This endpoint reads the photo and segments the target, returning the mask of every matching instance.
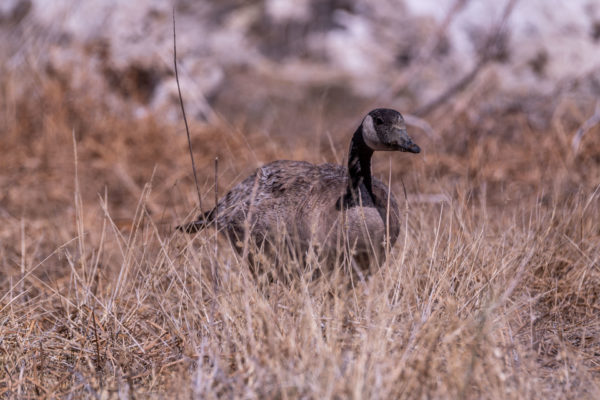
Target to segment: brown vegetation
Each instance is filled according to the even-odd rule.
[[[486,78],[428,118],[437,136],[413,129],[412,135],[424,151],[417,157],[377,154],[373,170],[386,182],[390,165],[394,192],[403,199],[403,184],[409,196],[402,205],[404,222],[400,238],[387,264],[365,282],[350,283],[344,271],[310,281],[307,274],[287,283],[250,275],[247,264],[209,232],[194,238],[174,232],[173,227],[198,213],[183,124],[170,125],[159,115],[134,120],[129,109],[117,115],[92,94],[73,91],[58,79],[38,75],[26,91],[13,83],[24,78],[5,73],[0,84],[0,221],[0,395],[8,397],[100,396],[141,398],[154,397],[347,398],[599,398],[600,389],[600,132],[594,126],[583,138],[577,155],[570,146],[573,134],[593,112],[593,105],[566,97],[551,111],[544,127],[531,123],[525,107],[482,109]],[[329,107],[326,96],[316,97],[299,108],[292,104],[262,110],[273,118],[255,122],[231,116],[213,125],[192,124],[192,133],[205,209],[213,204],[213,159],[219,156],[219,187],[226,190],[262,163],[279,158],[342,162],[352,130],[364,112],[376,104],[358,101]],[[291,259],[287,269],[299,268]]]

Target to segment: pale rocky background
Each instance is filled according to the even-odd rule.
[[[0,4],[0,48],[4,71],[38,70],[60,76],[71,87],[102,96],[107,105],[119,110],[124,102],[139,117],[159,112],[169,119],[180,119],[172,63],[173,48],[172,9],[176,12],[178,57],[183,91],[189,114],[200,120],[210,119],[215,110],[234,120],[239,113],[263,119],[270,109],[286,104],[310,103],[315,97],[324,96],[323,102],[350,103],[357,99],[367,99],[374,104],[395,106],[408,113],[415,113],[473,70],[482,56],[487,38],[491,38],[491,60],[477,74],[484,91],[495,92],[489,107],[530,107],[532,122],[542,125],[548,118],[547,114],[536,115],[541,104],[557,105],[552,100],[573,94],[584,101],[592,102],[600,96],[600,2],[593,0],[537,0],[503,1],[461,0],[442,2],[434,0],[305,0],[135,1],[101,0],[3,0]],[[24,73],[24,82],[33,79]]]

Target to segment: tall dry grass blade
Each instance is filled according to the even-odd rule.
[[[390,207],[392,192],[391,179],[392,169],[391,154],[388,158],[388,192],[386,204],[385,231],[385,246],[384,253],[385,265],[381,266],[386,269],[386,274],[389,274],[391,260],[390,229],[389,230],[390,218]],[[388,290],[387,284],[386,286],[386,293]],[[381,269],[378,273],[382,274]],[[386,284],[389,283],[386,280]]]
[[[214,219],[215,231],[214,241],[215,255],[216,259],[218,256],[218,234],[219,230],[218,221],[218,201],[219,197],[218,192],[218,157],[216,157],[214,161],[214,205],[215,215]],[[213,272],[213,276],[215,276],[214,271]]]
[[[115,300],[119,295],[129,275],[129,271],[132,267],[135,250],[135,246],[140,233],[140,227],[145,215],[145,206],[146,200],[150,193],[150,185],[146,184],[138,201],[134,216],[132,229],[126,241],[125,245],[123,262],[121,264],[118,275],[110,300],[107,305],[108,310],[112,312]]]
[[[173,7],[172,17],[173,25],[173,59],[174,69],[178,93],[179,100],[183,118],[186,130],[189,152],[192,164],[193,174],[199,203],[199,210],[202,215],[202,204],[201,195],[199,187],[191,141],[190,133],[180,86],[177,64],[176,37],[175,10]]]
[[[26,297],[26,290],[24,284],[25,280],[24,279],[26,272],[26,249],[25,226],[25,221],[22,217],[21,222],[21,241],[20,239],[21,247],[21,258],[20,262],[21,276],[21,282],[18,289],[20,293],[18,297],[24,301]]]
[[[79,252],[78,256],[84,275],[86,270],[86,264],[85,255],[86,253],[84,235],[85,235],[83,217],[83,207],[81,193],[79,185],[78,157],[77,148],[77,143],[75,135],[75,131],[73,128],[72,132],[74,164],[74,185],[75,189],[74,196],[74,200],[76,215],[76,222],[78,237],[77,237]]]

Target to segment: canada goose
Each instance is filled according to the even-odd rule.
[[[246,231],[250,232],[250,237],[255,243],[276,242],[285,235],[304,252],[310,244],[315,245],[321,254],[330,257],[340,245],[341,234],[361,268],[368,267],[369,260],[382,261],[385,236],[389,231],[389,243],[392,247],[399,235],[400,223],[397,203],[392,193],[388,206],[389,189],[383,182],[371,176],[371,158],[374,151],[397,151],[419,153],[420,149],[408,135],[402,115],[395,110],[379,108],[369,112],[355,131],[350,144],[347,168],[333,164],[314,165],[307,162],[282,160],[272,162],[259,168],[220,199],[216,208],[201,215],[196,221],[176,227],[191,234],[217,223],[218,228],[239,248]]]

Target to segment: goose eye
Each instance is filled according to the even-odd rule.
[[[376,125],[380,125],[383,124],[383,119],[380,117],[375,117],[375,119],[374,120]]]

